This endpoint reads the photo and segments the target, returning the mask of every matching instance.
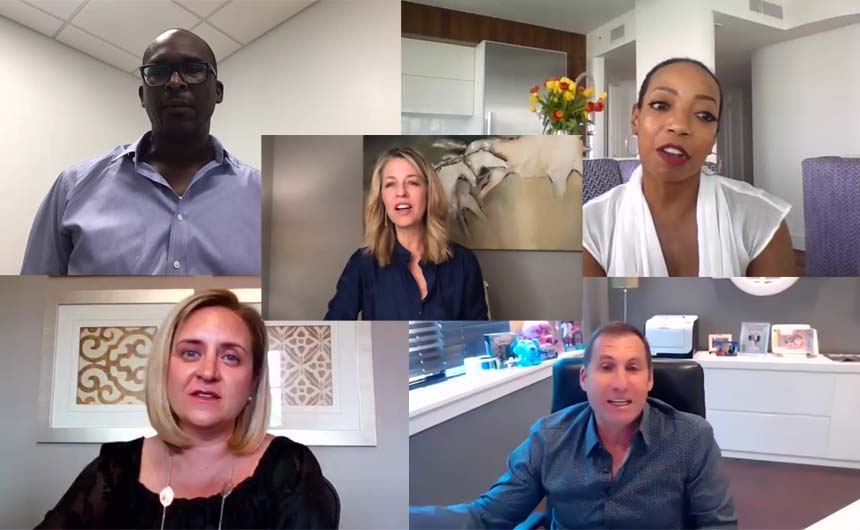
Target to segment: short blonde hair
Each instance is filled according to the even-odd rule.
[[[180,325],[198,310],[210,307],[223,307],[235,313],[246,325],[252,340],[253,383],[256,387],[252,398],[237,417],[232,435],[228,441],[228,447],[233,451],[240,454],[250,453],[257,449],[265,437],[270,415],[270,391],[267,366],[267,330],[260,314],[252,307],[240,302],[234,293],[225,289],[211,289],[191,295],[176,305],[160,328],[147,363],[145,386],[145,400],[150,423],[164,442],[180,448],[188,447],[191,441],[179,424],[178,420],[169,403],[166,384],[170,357],[176,332]]]
[[[388,162],[397,158],[406,160],[416,169],[427,185],[427,204],[424,219],[424,255],[420,258],[438,265],[452,257],[447,231],[448,213],[447,199],[438,176],[432,165],[417,151],[411,148],[403,148],[397,147],[390,150],[380,156],[374,168],[364,214],[365,227],[364,242],[365,251],[375,257],[380,266],[386,266],[391,263],[395,247],[396,235],[394,224],[387,222],[387,216],[382,198],[383,170]]]

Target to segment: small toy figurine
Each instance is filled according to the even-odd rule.
[[[518,365],[523,367],[541,364],[543,357],[541,353],[541,349],[540,344],[537,339],[519,339],[515,344],[513,350],[514,353],[519,359]]]

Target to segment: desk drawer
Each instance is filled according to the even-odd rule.
[[[707,410],[707,417],[714,429],[715,437],[722,450],[755,452],[773,454],[824,458],[828,453],[828,438],[830,426],[830,418],[820,417]]]
[[[834,389],[836,385],[836,374],[825,373],[726,369],[714,369],[710,368],[705,370],[705,395],[707,408],[728,411],[797,414],[828,417],[832,414]]]

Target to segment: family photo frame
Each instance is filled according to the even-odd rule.
[[[768,351],[768,347],[770,335],[770,323],[756,322],[743,322],[739,339],[739,353],[744,354],[766,354]]]

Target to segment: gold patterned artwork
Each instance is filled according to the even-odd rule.
[[[331,325],[305,325],[289,326],[268,326],[269,349],[280,353],[281,364],[282,406],[333,406]]]
[[[155,335],[157,331],[157,327],[84,327],[80,328],[79,342],[77,392],[76,403],[83,405],[119,405],[144,403],[143,389],[146,358],[152,348]]]

